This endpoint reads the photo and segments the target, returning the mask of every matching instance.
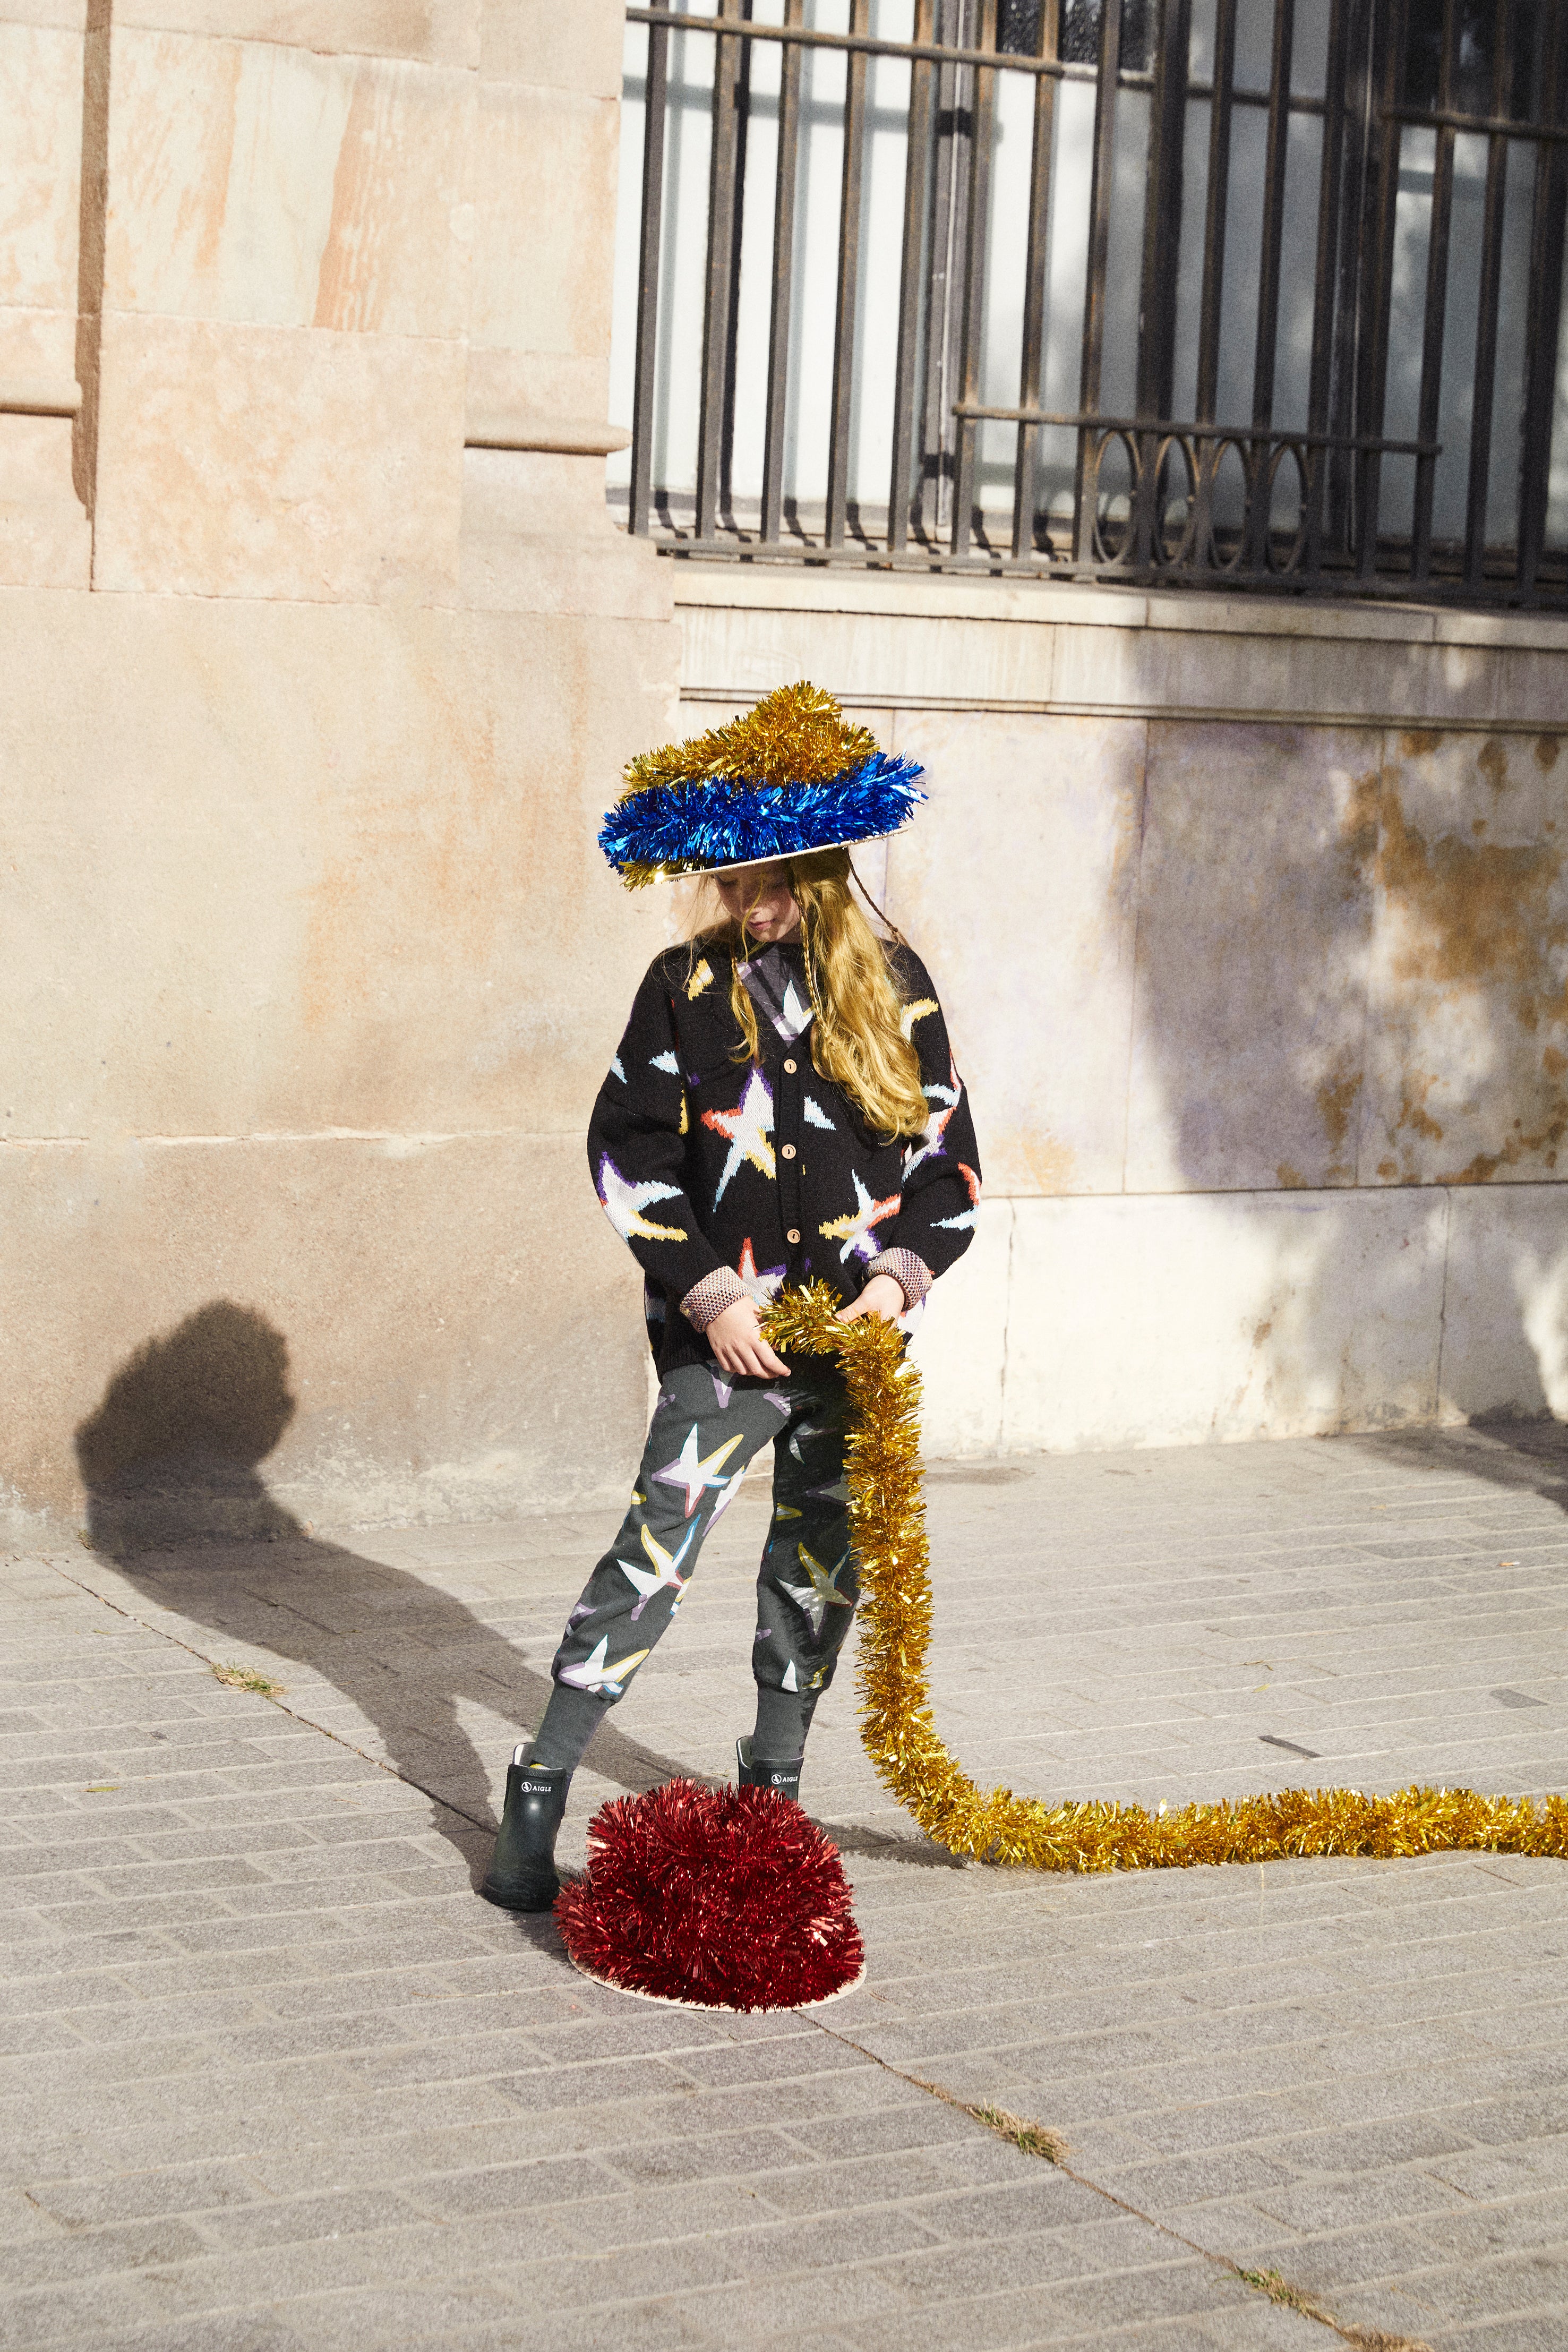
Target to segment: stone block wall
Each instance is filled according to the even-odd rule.
[[[600,0],[0,0],[0,954],[9,1017],[0,1070],[0,1509],[16,1530],[114,1525],[162,1480],[171,1539],[211,1527],[484,1515],[617,1495],[634,1455],[647,1384],[634,1269],[592,1203],[580,1138],[637,974],[679,910],[673,893],[627,899],[599,861],[593,831],[629,753],[801,674],[831,686],[930,769],[932,809],[869,875],[938,971],[975,1094],[989,1183],[977,1248],[938,1292],[924,1335],[934,1446],[957,1451],[1195,1440],[1568,1404],[1568,1279],[1556,1158],[1568,1121],[1565,630],[1552,624],[672,563],[614,532],[603,505],[622,16]]]
[[[1139,1444],[1301,1433],[1568,1405],[1568,625],[1551,620],[940,581],[679,567],[684,687],[692,724],[785,677],[810,674],[925,764],[932,804],[867,876],[936,972],[974,1099],[987,1184],[977,1244],[933,1297],[917,1346],[929,1381],[931,1443],[944,1452]]]
[[[592,835],[623,760],[673,726],[678,647],[666,572],[612,530],[603,506],[610,281],[622,32],[610,0],[0,0],[0,814],[6,1039],[0,1103],[0,1321],[5,1329],[0,1499],[23,1529],[85,1516],[76,1437],[110,1393],[141,1398],[138,1427],[114,1418],[113,1476],[132,1477],[181,1451],[206,1457],[216,1522],[256,1468],[300,1517],[476,1516],[618,1490],[645,1387],[633,1276],[593,1203],[580,1139],[624,998],[658,939],[659,910],[629,904],[601,866]],[[277,1391],[267,1412],[246,1416],[258,1382]]]

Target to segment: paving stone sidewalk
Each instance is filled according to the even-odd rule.
[[[708,2018],[620,2000],[575,1976],[549,1922],[513,1921],[472,1895],[510,1745],[536,1721],[562,1613],[605,1536],[599,1519],[326,1534],[258,1504],[270,1541],[194,1541],[174,1481],[94,1524],[96,1545],[12,1560],[0,1575],[0,1765],[10,1790],[0,1952],[0,2344],[153,2352],[379,2352],[382,2347],[960,2352],[1074,2344],[1291,2352],[1343,2339],[1239,2278],[1272,2270],[1341,2321],[1458,2352],[1568,2352],[1568,1866],[1484,1855],[1068,1879],[954,1864],[885,1801],[859,1748],[848,1674],[821,1711],[804,1795],[844,1850],[871,1960],[863,1989],[815,2014]],[[937,1724],[973,1772],[1035,1793],[1163,1801],[1334,1780],[1388,1790],[1418,1777],[1517,1792],[1568,1787],[1568,1432],[1532,1427],[932,1467]],[[766,1507],[758,1486],[727,1515],[669,1640],[590,1754],[563,1845],[573,1859],[596,1803],[681,1769],[720,1777],[747,1715],[751,1574]],[[1040,2122],[1069,2143],[1071,2173],[1020,2150],[921,2084]],[[252,1664],[284,1687],[277,1701],[219,1682],[211,1663]]]

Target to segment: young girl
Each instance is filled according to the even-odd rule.
[[[515,1911],[549,1909],[559,1890],[552,1853],[571,1775],[598,1727],[673,1620],[708,1532],[763,1445],[774,1446],[773,1516],[758,1580],[756,1731],[737,1743],[738,1780],[797,1796],[806,1734],[852,1622],[858,1588],[847,1520],[842,1377],[826,1358],[787,1364],[762,1337],[759,1315],[782,1286],[824,1280],[841,1300],[841,1318],[906,1318],[970,1241],[980,1178],[970,1115],[929,975],[902,939],[880,940],[855,902],[849,844],[896,830],[921,799],[914,764],[888,757],[823,694],[805,685],[779,690],[728,728],[638,759],[600,838],[612,863],[632,886],[661,875],[705,874],[719,902],[686,944],[653,959],[590,1123],[589,1155],[601,1204],[643,1268],[646,1322],[662,1383],[627,1517],[571,1612],[553,1664],[554,1690],[530,1752],[517,1749],[485,1895]]]

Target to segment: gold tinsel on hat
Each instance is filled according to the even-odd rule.
[[[846,721],[837,699],[806,680],[773,690],[744,715],[708,732],[635,755],[624,769],[625,785],[620,803],[654,786],[676,786],[719,779],[755,784],[827,782],[874,756],[880,749],[869,730]]]
[[[859,1678],[863,1742],[883,1784],[929,1836],[950,1851],[1019,1866],[1079,1871],[1276,1860],[1294,1856],[1350,1855],[1392,1858],[1460,1849],[1568,1857],[1568,1798],[1552,1795],[1540,1802],[1416,1785],[1385,1798],[1341,1788],[1298,1790],[1158,1811],[1095,1800],[1053,1805],[1002,1788],[983,1793],[947,1751],[932,1723],[925,1664],[933,1605],[919,1456],[921,1379],[892,1326],[873,1316],[841,1324],[825,1285],[785,1294],[764,1319],[764,1334],[779,1351],[836,1355],[845,1377],[852,1415],[847,1444],[851,1532],[862,1582]]]

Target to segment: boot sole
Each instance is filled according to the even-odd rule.
[[[520,1914],[543,1914],[552,1910],[560,1891],[559,1879],[549,1892],[542,1890],[514,1895],[485,1883],[477,1889],[481,1896],[495,1906]]]

